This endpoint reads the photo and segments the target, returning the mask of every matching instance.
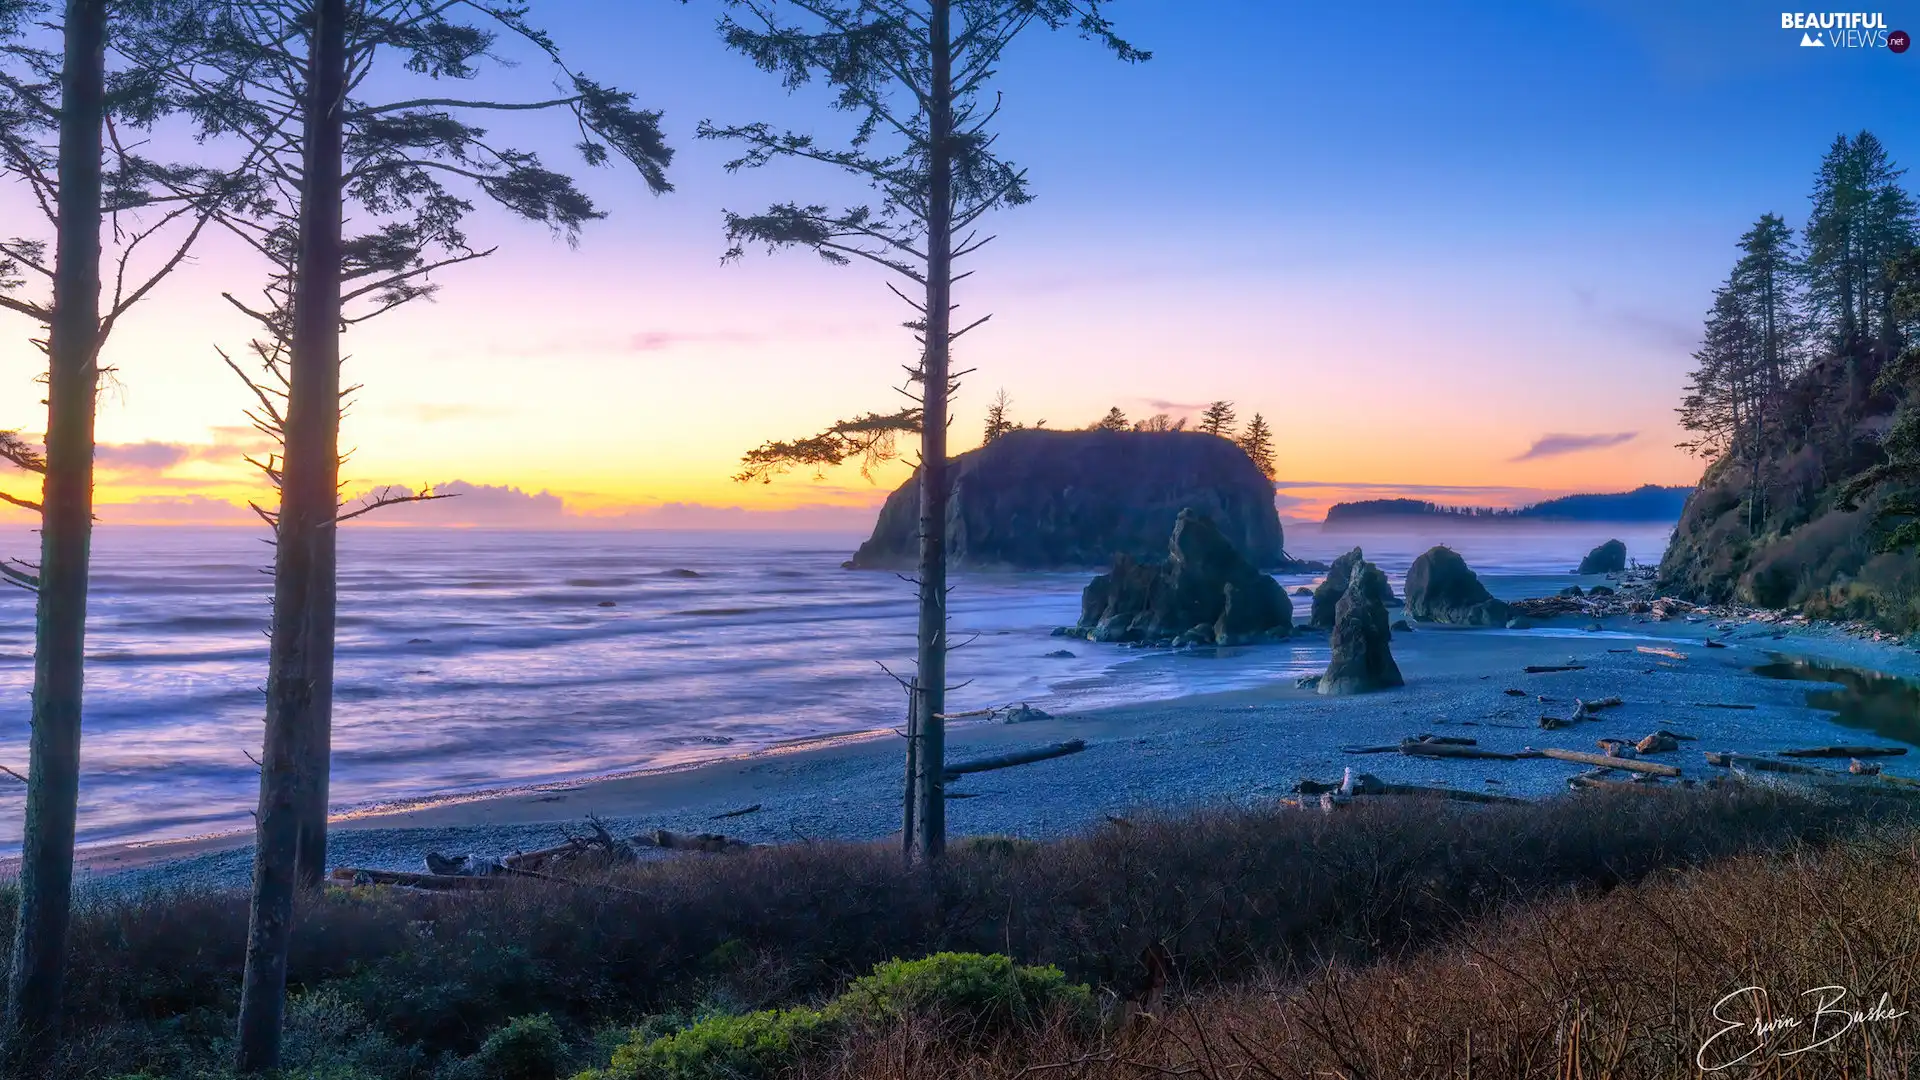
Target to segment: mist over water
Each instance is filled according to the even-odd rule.
[[[904,718],[905,695],[880,666],[912,673],[914,589],[894,574],[840,569],[860,537],[825,534],[653,532],[528,532],[363,528],[343,533],[332,792],[335,808],[693,762],[797,739],[894,727]],[[167,838],[247,827],[255,803],[263,701],[271,551],[251,529],[105,528],[96,532],[80,821],[81,842]],[[1054,627],[1075,622],[1087,573],[956,574],[951,613],[957,649],[950,660],[956,709],[1029,702],[1053,712],[1239,688],[1308,673],[1324,666],[1324,642],[1172,653],[1130,650],[1049,636]],[[1618,535],[1636,560],[1657,561],[1669,529],[1638,526],[1452,526],[1452,536],[1406,528],[1328,531],[1289,523],[1288,548],[1296,557],[1328,559],[1360,543],[1399,588],[1412,558],[1436,541],[1455,545],[1495,588],[1568,572],[1594,543]],[[0,764],[25,770],[32,671],[33,596],[16,589],[0,591]],[[0,786],[0,850],[18,851],[24,787]],[[31,554],[36,535],[0,531],[0,555]],[[1315,577],[1282,576],[1289,590]]]

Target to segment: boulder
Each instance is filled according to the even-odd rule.
[[[1353,568],[1349,584],[1338,601],[1331,641],[1330,665],[1316,686],[1321,695],[1346,695],[1379,691],[1405,685],[1389,649],[1390,630],[1385,601],[1388,592],[1386,576],[1371,564],[1360,560]]]
[[[1627,553],[1625,544],[1617,539],[1610,539],[1590,551],[1582,560],[1576,572],[1582,575],[1620,573],[1626,569]]]
[[[1182,510],[1175,521],[1165,562],[1141,562],[1122,554],[1109,572],[1093,579],[1083,590],[1081,620],[1069,633],[1096,641],[1178,646],[1194,644],[1231,645],[1281,639],[1291,634],[1293,618],[1292,602],[1282,586],[1247,560],[1208,518],[1191,510]]]
[[[1313,599],[1312,611],[1308,625],[1320,629],[1331,629],[1334,624],[1337,603],[1348,587],[1353,567],[1364,561],[1362,551],[1356,547],[1335,560],[1328,570],[1326,578],[1311,592]],[[1405,602],[1393,594],[1389,585],[1384,602],[1388,608],[1402,607]]]
[[[1189,508],[1208,518],[1255,567],[1307,573],[1325,567],[1288,558],[1271,482],[1230,440],[1199,432],[1131,432],[1025,429],[1010,432],[951,460],[952,492],[945,520],[949,565],[976,568],[1059,569],[1107,567],[1120,555],[1143,561],[1159,558],[1180,511]],[[920,528],[918,479],[914,476],[888,497],[869,536],[850,561],[855,568],[907,569],[916,563]]]
[[[1513,616],[1508,604],[1493,598],[1461,557],[1446,546],[1435,546],[1417,558],[1408,572],[1406,584],[1407,611],[1415,620],[1466,626],[1503,627]]]
[[[1326,577],[1313,591],[1313,599],[1309,625],[1317,628],[1330,629],[1335,625],[1337,604],[1348,588],[1352,572],[1357,565],[1364,561],[1361,548],[1357,547],[1333,560]]]

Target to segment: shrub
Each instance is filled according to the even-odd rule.
[[[1071,983],[1057,967],[1019,966],[1003,955],[942,953],[919,960],[883,962],[821,1009],[797,1008],[708,1018],[674,1033],[655,1037],[643,1027],[628,1044],[615,1051],[609,1069],[584,1075],[579,1080],[733,1080],[770,1075],[856,1036],[918,1021],[930,1021],[938,1026],[959,1025],[975,1034],[1005,1032],[1063,1014],[1088,1031],[1097,1012],[1089,988]]]
[[[674,1034],[650,1040],[639,1037],[614,1052],[609,1069],[584,1074],[576,1080],[728,1080],[766,1076],[791,1066],[827,1040],[829,1023],[816,1009],[798,1008],[708,1018]]]
[[[1096,1010],[1090,989],[1071,982],[1056,966],[1018,966],[1007,956],[947,952],[914,961],[895,960],[878,965],[871,974],[856,980],[826,1010],[828,1015],[862,1027],[877,1027],[911,1017],[927,1016],[964,1023],[976,1029],[999,1029],[1040,1020],[1046,1014],[1060,1012],[1091,1021]]]
[[[548,1014],[516,1017],[489,1036],[473,1056],[465,1060],[455,1072],[456,1080],[555,1080],[563,1070],[567,1054],[565,1043],[558,1027]]]

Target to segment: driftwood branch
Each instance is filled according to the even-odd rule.
[[[1780,756],[1792,758],[1852,758],[1898,756],[1905,755],[1908,750],[1904,747],[1870,746],[1827,746],[1779,751]]]
[[[1616,757],[1595,753],[1549,748],[1531,751],[1543,757],[1607,768],[1614,768],[1662,776],[1679,777],[1682,771],[1676,766],[1632,758]]]
[[[948,780],[964,775],[1001,769],[1066,756],[1083,751],[1088,746],[1084,740],[1076,739],[1049,747],[1006,754],[947,766],[944,775]]]

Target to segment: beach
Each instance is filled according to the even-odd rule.
[[[1754,670],[1787,658],[1908,678],[1920,676],[1920,653],[1824,627],[1614,616],[1601,621],[1560,617],[1524,631],[1423,627],[1394,635],[1394,652],[1408,683],[1403,689],[1353,697],[1323,697],[1286,679],[1252,688],[1066,714],[1028,723],[955,723],[948,738],[950,763],[1081,739],[1087,749],[1069,756],[963,777],[950,784],[949,829],[955,835],[1002,834],[1038,838],[1071,833],[1106,819],[1279,799],[1303,779],[1337,781],[1348,766],[1388,781],[1524,797],[1554,795],[1587,766],[1556,760],[1459,760],[1342,753],[1344,746],[1393,743],[1422,732],[1476,740],[1482,748],[1506,752],[1549,747],[1596,752],[1599,738],[1637,739],[1662,728],[1694,737],[1679,752],[1657,755],[1696,779],[1712,775],[1701,750],[1759,753],[1818,744],[1903,746],[1901,735],[1844,726],[1846,717],[1808,703],[1821,684],[1761,675]],[[904,782],[901,738],[881,728],[690,765],[369,808],[338,816],[331,836],[331,866],[419,870],[425,852],[495,856],[545,847],[586,830],[590,815],[621,836],[657,829],[722,832],[756,844],[879,840],[898,835]],[[202,838],[88,847],[80,853],[83,881],[112,888],[240,885],[251,870],[250,835],[238,832]],[[1540,715],[1570,715],[1576,698],[1622,698],[1596,720],[1543,731]],[[1552,581],[1494,581],[1496,594],[1517,597]],[[1303,632],[1288,648],[1326,656],[1326,637]],[[1578,666],[1578,670],[1526,674],[1528,666]],[[1890,758],[1889,772],[1907,773],[1903,758]]]

